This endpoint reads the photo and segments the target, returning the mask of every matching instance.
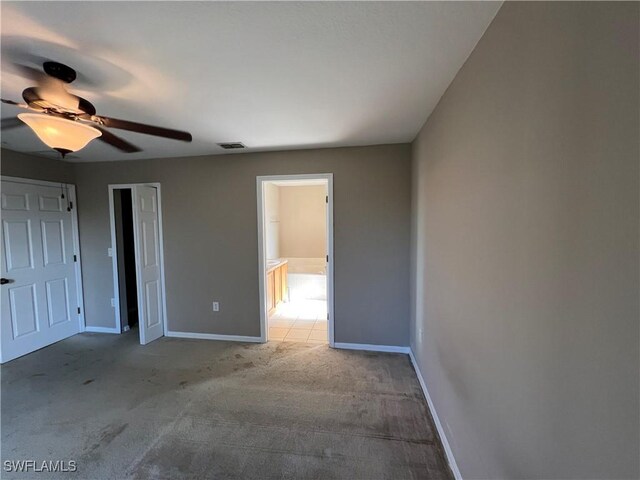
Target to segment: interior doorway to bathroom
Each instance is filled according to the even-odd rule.
[[[332,178],[330,174],[261,177],[257,178],[260,279],[261,321],[263,341],[290,341],[333,345],[333,225]]]

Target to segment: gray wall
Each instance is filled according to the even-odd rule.
[[[168,322],[171,331],[259,336],[256,175],[307,173],[334,173],[335,313],[335,341],[408,346],[409,327],[410,149],[409,145],[381,146],[247,154],[84,164],[74,165],[77,182],[86,315],[88,323],[95,326],[114,326],[114,314],[110,302],[113,292],[112,263],[106,252],[110,242],[107,185],[116,183],[161,182],[162,189]],[[220,313],[211,312],[212,300],[221,301]]]
[[[2,175],[49,181],[69,183],[74,183],[74,168],[72,163],[29,155],[5,149],[0,150],[0,171]]]
[[[639,478],[639,144],[638,3],[512,3],[506,2],[413,144],[413,274],[411,344],[464,478]]]

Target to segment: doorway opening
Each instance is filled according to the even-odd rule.
[[[333,319],[333,219],[332,174],[312,175],[293,175],[258,177],[258,209],[261,331],[263,341],[289,341],[333,345],[334,324]]]
[[[116,321],[115,332],[119,334],[138,327],[140,343],[144,345],[164,335],[166,328],[166,314],[161,201],[160,184],[143,184],[109,185],[109,197],[111,224],[111,247],[109,251],[113,261],[114,298],[112,300]]]
[[[113,193],[115,228],[116,239],[115,246],[117,262],[117,270],[119,293],[119,308],[121,333],[138,327],[139,318],[138,313],[137,282],[136,269],[132,190],[128,189],[114,189]]]

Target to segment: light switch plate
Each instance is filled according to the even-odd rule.
[[[220,302],[213,302],[212,307],[214,312],[218,312],[220,308],[219,303]]]
[[[112,248],[108,248],[108,255],[109,257],[113,257],[113,250]]]

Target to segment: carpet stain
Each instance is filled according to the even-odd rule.
[[[98,448],[104,447],[108,445],[128,427],[128,422],[119,426],[111,425],[103,430],[99,439],[96,443],[92,444],[89,449],[89,453],[94,453]]]

